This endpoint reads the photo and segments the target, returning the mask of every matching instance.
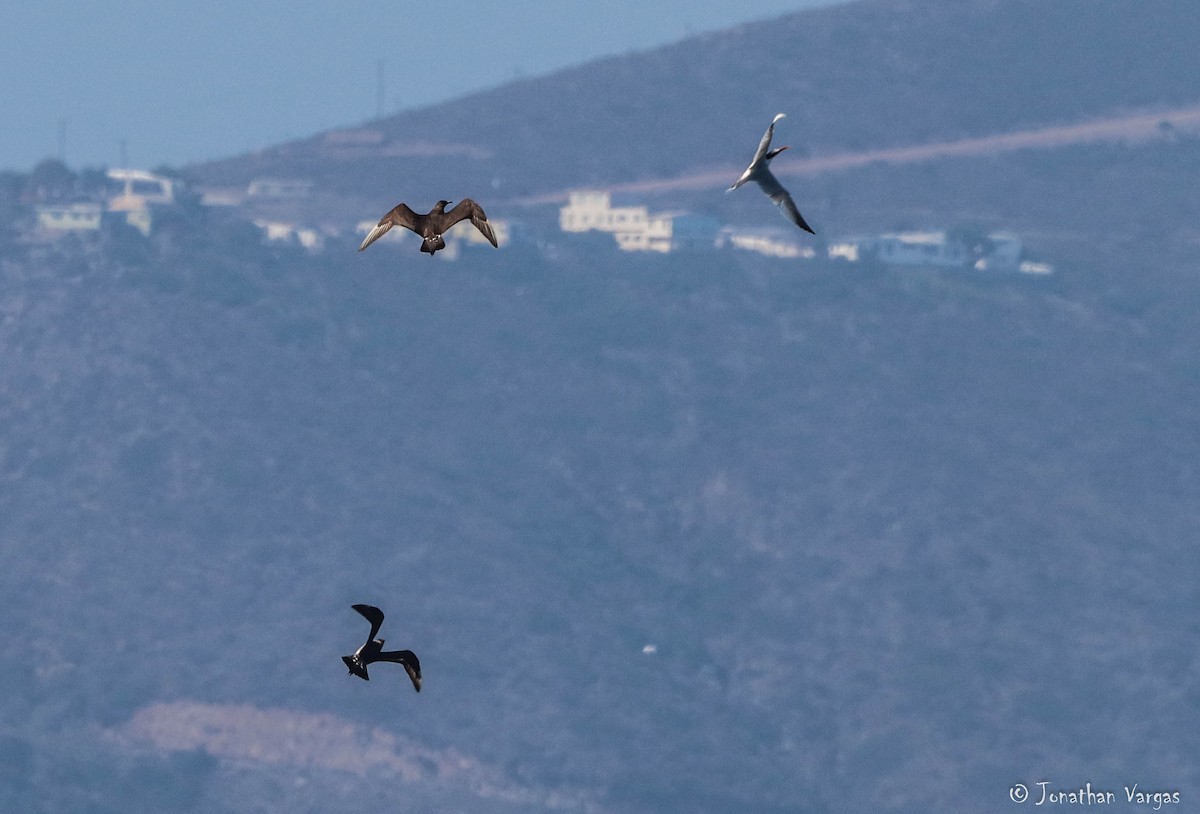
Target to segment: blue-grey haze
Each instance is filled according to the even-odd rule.
[[[474,0],[436,5],[328,0],[299,4],[282,0],[163,3],[146,0],[102,4],[82,0],[49,0],[39,3],[7,3],[0,28],[0,104],[5,124],[0,130],[0,169],[26,169],[61,150],[71,166],[116,166],[124,155],[133,166],[180,165],[240,153],[374,117],[378,109],[379,65],[383,65],[383,112],[421,106],[601,56],[649,47],[736,23],[832,3],[837,0],[746,0],[742,2],[662,0],[585,3],[532,0],[492,3]]]

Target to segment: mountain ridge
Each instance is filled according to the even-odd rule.
[[[1200,37],[1200,27],[1186,0],[1164,0],[1150,16],[1133,0],[1107,2],[1099,15],[1087,0],[969,0],[859,0],[702,35],[649,51],[610,58],[451,101],[244,156],[188,168],[194,177],[211,184],[246,183],[254,175],[301,175],[330,192],[376,194],[401,186],[426,195],[436,186],[491,187],[506,197],[521,197],[562,188],[674,177],[692,170],[738,162],[776,111],[789,111],[790,141],[812,154],[868,150],[982,136],[1040,125],[1067,125],[1085,118],[1159,107],[1180,107],[1200,101],[1200,91],[1185,79],[1198,59],[1188,45]],[[461,145],[453,161],[415,148],[448,143]],[[369,141],[346,149],[353,132]]]

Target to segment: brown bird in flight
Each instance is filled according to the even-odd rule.
[[[368,234],[358,249],[362,251],[394,226],[402,226],[421,236],[423,241],[420,251],[432,255],[446,246],[442,235],[460,221],[469,219],[494,247],[498,247],[496,236],[482,208],[471,199],[465,198],[447,212],[445,208],[450,202],[441,199],[428,214],[417,214],[404,203],[399,204],[386,214]]]
[[[385,616],[379,608],[364,604],[355,604],[351,606],[371,623],[371,628],[366,642],[352,655],[341,657],[351,674],[369,681],[368,665],[378,662],[391,662],[401,664],[405,669],[416,691],[421,689],[421,674],[419,660],[413,652],[408,650],[392,651],[383,651],[384,640],[376,638]]]

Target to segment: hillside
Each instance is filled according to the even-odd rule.
[[[352,236],[330,237],[321,253],[266,244],[240,213],[190,204],[157,220],[150,240],[128,228],[43,243],[0,232],[0,613],[0,810],[118,812],[472,811],[619,814],[832,811],[1010,811],[1013,784],[1180,790],[1189,803],[1200,786],[1200,681],[1195,670],[1200,369],[1193,350],[1200,345],[1200,138],[1165,127],[1152,139],[938,155],[913,163],[874,162],[793,176],[822,235],[935,225],[1017,229],[1059,269],[1050,279],[776,259],[730,251],[648,257],[615,251],[609,239],[559,235],[442,262],[390,244],[359,254]],[[758,120],[784,107],[812,156],[977,137],[1198,102],[1185,79],[1199,19],[1167,0],[1146,20],[1133,2],[870,0],[688,40],[376,123],[390,157],[321,138],[190,170],[213,185],[264,175],[314,178],[321,201],[369,195],[441,195],[441,186],[494,186],[500,215],[522,211],[514,197],[593,182],[632,183],[718,169],[758,138],[718,117]],[[399,671],[373,670],[369,684],[347,676],[340,660],[367,632],[351,602],[383,606],[388,644],[418,652],[426,681],[417,695]],[[775,216],[759,194],[718,195],[713,211],[749,222]],[[660,207],[715,196],[675,188],[645,194]],[[642,110],[650,139],[631,139],[627,111]]]
[[[1191,0],[1159,0],[1150,14],[1141,0],[1109,0],[1100,6],[1088,0],[862,0],[691,38],[666,48],[612,58],[550,75],[507,84],[494,90],[230,160],[191,168],[203,184],[242,185],[255,176],[306,177],[324,192],[388,199],[398,194],[434,199],[446,189],[489,190],[490,197],[517,198],[571,187],[673,177],[701,170],[738,169],[773,113],[790,112],[783,139],[812,155],[916,145],[1082,121],[1116,114],[1197,104],[1200,92],[1191,77],[1200,75],[1200,23]]]
[[[816,265],[803,272],[735,255],[672,259],[569,253],[550,263],[512,251],[430,266],[344,249],[350,265],[242,245],[204,244],[203,229],[184,254],[45,256],[7,265],[3,332],[3,542],[5,758],[29,769],[8,793],[58,810],[76,807],[91,787],[128,804],[141,788],[172,790],[176,810],[245,811],[232,795],[333,811],[361,793],[385,807],[396,790],[437,810],[478,804],[509,811],[794,810],[797,805],[899,811],[999,808],[1009,784],[1046,773],[1195,786],[1197,684],[1191,662],[1196,486],[1196,285],[1186,259],[1164,262],[1136,305],[1039,281],[993,282]],[[420,652],[427,685],[418,697],[397,674],[353,682],[338,660],[364,633],[349,603],[367,600],[389,608],[389,640]],[[1138,262],[1107,250],[1075,258],[1083,268]],[[896,795],[915,776],[940,779]]]

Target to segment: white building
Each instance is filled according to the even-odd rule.
[[[153,220],[153,207],[174,205],[176,198],[177,181],[143,170],[123,168],[106,170],[106,175],[120,190],[114,189],[103,204],[96,201],[81,202],[68,205],[45,205],[37,207],[37,221],[41,230],[52,233],[100,230],[105,224],[123,220],[146,236],[151,235]]]
[[[735,227],[729,226],[721,229],[716,245],[719,249],[727,247],[782,258],[815,258],[815,250],[801,240],[795,228],[773,227]]]
[[[122,193],[109,199],[109,209],[113,211],[125,211],[144,208],[149,205],[169,205],[175,202],[175,181],[144,170],[134,169],[109,169],[106,173],[107,177],[121,185]]]
[[[976,261],[974,265],[977,270],[984,271],[1018,272],[1027,274],[1042,275],[1052,274],[1054,270],[1051,264],[1024,259],[1025,252],[1023,242],[1019,236],[1008,232],[996,232],[988,235],[989,247],[988,253]]]
[[[97,231],[101,228],[102,208],[99,203],[76,203],[67,205],[40,205],[36,207],[37,221],[40,228],[49,232]]]
[[[610,193],[601,191],[580,191],[571,193],[568,204],[560,209],[560,227],[564,232],[577,233],[596,231],[611,233],[622,251],[654,251],[664,253],[675,251],[699,251],[713,248],[719,225],[714,219],[705,216],[682,212],[650,213],[646,206],[612,206]]]
[[[267,242],[275,242],[296,244],[311,252],[319,251],[324,246],[324,237],[317,229],[299,226],[295,224],[287,222],[259,220],[253,222],[262,230],[264,238]]]
[[[978,259],[974,265],[977,270],[988,270],[1011,271],[1019,268],[1024,250],[1023,242],[1019,236],[1009,232],[995,232],[988,235],[988,250],[985,256]]]
[[[153,223],[152,206],[170,205],[175,202],[175,181],[144,170],[123,168],[125,169],[109,169],[106,173],[107,177],[121,185],[121,192],[108,200],[108,211],[123,213],[126,222],[146,236],[150,235]]]
[[[963,267],[967,264],[968,254],[966,247],[958,240],[949,239],[944,231],[912,232],[887,233],[876,236],[850,238],[830,245],[828,251],[830,258],[842,258],[855,263],[871,256],[886,265],[936,266],[943,267]]]
[[[612,207],[610,194],[602,191],[577,191],[570,194],[568,204],[560,209],[560,228],[565,232],[578,233],[592,231],[614,232],[641,229],[648,217],[648,209],[644,206]]]
[[[828,256],[854,262],[872,258],[886,265],[970,268],[981,271],[1021,272],[1031,274],[1053,274],[1053,266],[1024,260],[1024,245],[1022,239],[1013,233],[1000,231],[988,234],[983,256],[972,261],[973,254],[962,241],[941,231],[888,233],[874,236],[848,238],[828,245]]]

